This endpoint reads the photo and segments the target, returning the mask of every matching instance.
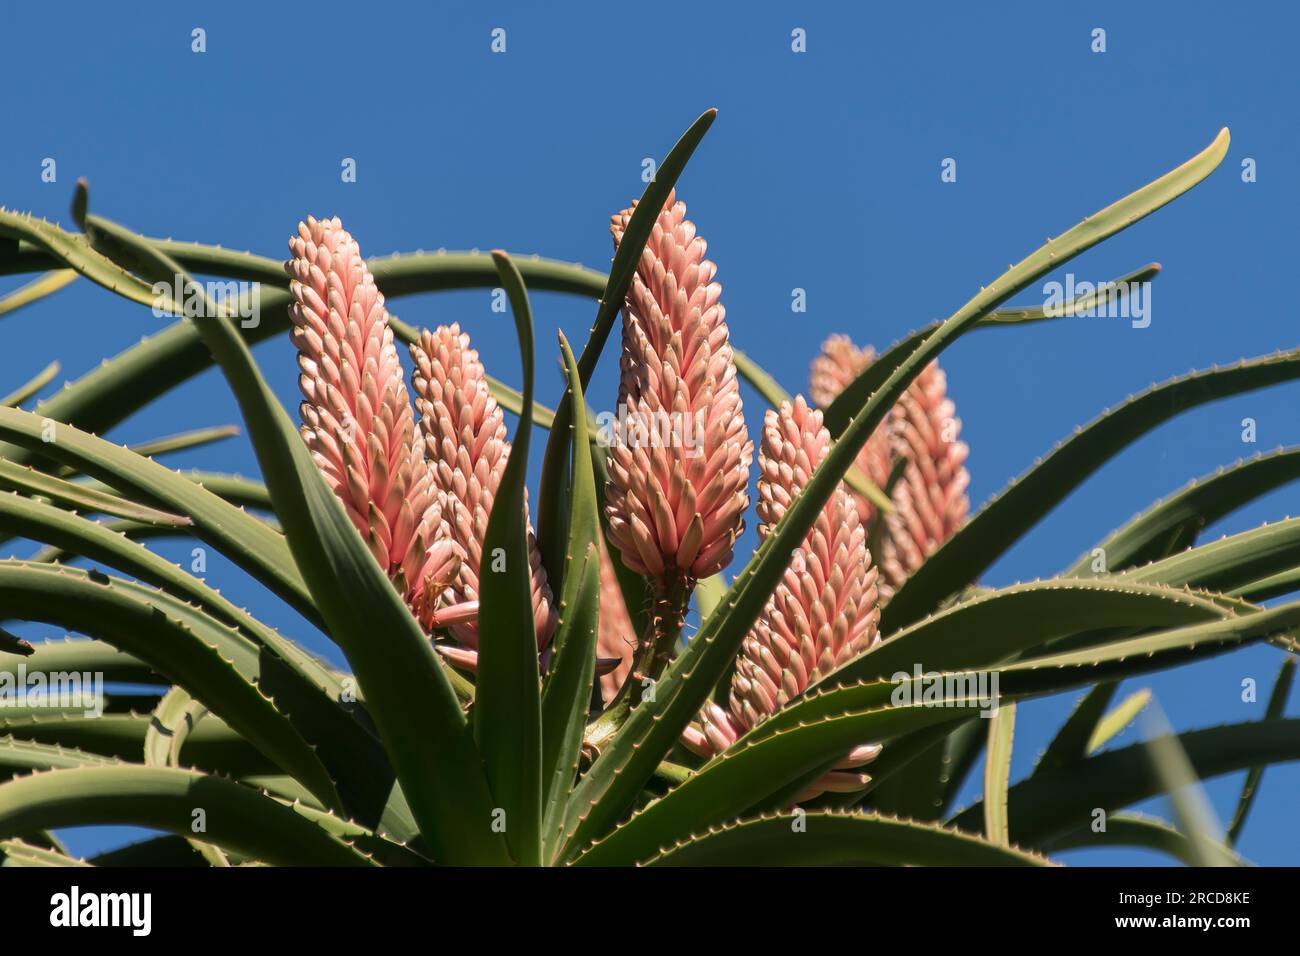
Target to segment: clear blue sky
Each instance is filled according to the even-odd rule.
[[[734,341],[793,390],[806,388],[808,363],[824,336],[839,331],[879,347],[950,311],[1040,242],[1188,158],[1229,125],[1233,145],[1218,173],[1186,197],[1069,266],[1081,280],[1111,279],[1153,259],[1163,264],[1146,330],[1118,320],[1078,319],[969,336],[943,357],[971,451],[972,501],[982,502],[1078,426],[1129,394],[1181,372],[1297,345],[1294,289],[1297,128],[1294,4],[881,4],[773,3],[725,4],[322,3],[306,4],[3,4],[0,17],[5,57],[0,203],[65,221],[75,178],[88,177],[95,210],[142,231],[281,255],[298,219],[339,214],[369,255],[416,249],[504,248],[606,267],[611,251],[607,217],[641,192],[642,158],[660,157],[705,107],[720,115],[679,186],[718,266]],[[1295,385],[1204,407],[1160,428],[1092,479],[986,576],[991,585],[1052,574],[1152,500],[1241,456],[1300,441]],[[82,281],[48,302],[5,319],[0,335],[0,387],[7,391],[57,357],[69,379],[159,327],[161,320]],[[1266,692],[1281,656],[1259,647],[1144,682],[1179,729],[1260,717],[1263,707],[1240,702],[1240,680],[1254,676]],[[498,377],[518,381],[513,333],[482,291],[396,300],[393,311],[416,325],[461,321]],[[238,418],[222,380],[209,372],[113,430],[114,439],[138,440]],[[1296,863],[1300,850],[1294,811],[1300,765],[1270,769],[1240,848],[1258,863]],[[215,556],[207,580],[291,634],[320,646],[300,621]],[[1014,766],[1024,773],[1070,706],[1073,695],[1021,708]],[[538,347],[550,350],[555,326],[582,342],[594,309],[585,299],[537,295]],[[183,457],[188,465],[256,474],[256,463],[243,438]],[[286,403],[297,403],[292,350],[279,341],[259,347],[258,358]],[[1233,517],[1214,536],[1298,511],[1292,486]],[[1162,862],[1146,852],[1069,853],[1072,862]],[[590,393],[599,408],[614,404],[612,348]],[[1221,818],[1230,816],[1240,777],[1208,786]],[[539,397],[553,404],[560,382],[544,352]],[[1240,421],[1257,419],[1258,445],[1242,444]],[[790,313],[792,288],[807,289],[807,314]],[[356,158],[358,182],[340,182],[342,158]],[[490,30],[506,29],[506,53],[490,52]],[[57,159],[57,183],[40,181],[43,158]],[[206,29],[207,53],[190,52],[193,28]],[[941,161],[957,160],[957,182],[940,182]],[[807,53],[791,52],[793,28],[807,30]],[[1090,52],[1095,27],[1106,29],[1106,53]],[[1242,182],[1241,161],[1256,160],[1258,182]],[[760,421],[760,400],[746,392],[751,429]],[[85,833],[72,846],[88,851],[105,838]]]

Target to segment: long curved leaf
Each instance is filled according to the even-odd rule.
[[[156,525],[189,527],[193,522],[188,518],[140,505],[120,497],[47,475],[30,468],[16,465],[0,460],[0,488],[19,491],[31,495],[37,495],[85,512],[106,514]]]
[[[802,814],[780,814],[739,821],[667,847],[644,862],[650,866],[835,866],[854,865],[877,866],[1049,866],[1047,859],[1024,851],[994,845],[970,834],[928,824],[868,814],[815,811]]]
[[[26,773],[37,770],[67,769],[86,766],[111,766],[119,764],[118,760],[92,753],[87,753],[74,748],[0,734],[0,776],[9,776],[15,771]]]
[[[984,802],[985,807],[984,824],[986,838],[995,845],[1006,846],[1009,842],[1009,833],[1007,811],[1007,799],[1015,722],[1016,706],[1013,702],[1002,705],[989,721],[985,771]]]
[[[1242,461],[1211,476],[1193,482],[1167,499],[1157,503],[1105,539],[1099,546],[1104,556],[1106,570],[1112,573],[1166,557],[1165,542],[1183,528],[1202,529],[1270,491],[1300,478],[1300,449],[1288,449]],[[1093,576],[1094,557],[1092,552],[1082,557],[1065,574],[1071,577]]]
[[[703,829],[724,823],[761,803],[765,798],[844,755],[856,745],[951,720],[963,710],[978,711],[979,701],[955,702],[953,708],[936,708],[919,705],[904,707],[884,707],[832,716],[780,730],[738,744],[719,755],[684,782],[637,813],[577,857],[584,865],[626,865],[647,858],[660,849]]]
[[[1270,525],[1265,525],[1196,547],[1123,573],[1119,579],[1204,588],[1227,593],[1285,569],[1300,564],[1300,518],[1292,518]]]
[[[40,392],[57,374],[61,367],[59,362],[53,360],[35,376],[17,389],[0,399],[0,405],[8,407],[17,407]]]
[[[1242,362],[1235,366],[1193,373],[1152,388],[1102,416],[1072,436],[990,502],[931,556],[900,588],[882,614],[882,631],[886,633],[912,622],[931,610],[944,598],[970,584],[1010,546],[1111,457],[1143,435],[1180,412],[1217,399],[1300,378],[1300,349],[1286,353]]]
[[[534,625],[525,486],[531,428],[531,407],[534,384],[534,348],[531,310],[521,276],[508,256],[495,250],[492,255],[512,308],[523,371],[523,409],[493,503],[483,540],[484,563],[480,570],[479,652],[473,714],[474,732],[495,804],[504,813],[506,838],[516,861],[527,866],[540,864],[543,779],[540,686],[537,636]]]
[[[35,846],[20,840],[0,840],[0,866],[9,867],[87,867],[91,865],[83,860],[75,859],[62,852],[48,848]]]
[[[48,711],[17,717],[5,716],[0,722],[0,733],[18,741],[59,748],[104,760],[140,761],[152,723],[152,715],[135,713],[105,713],[99,717]],[[219,718],[210,716],[185,739],[184,766],[232,777],[266,776],[276,774],[280,768]],[[38,762],[29,764],[29,769],[50,769],[47,765]],[[18,763],[19,755],[14,755],[9,766],[28,766]],[[308,790],[303,790],[309,800],[315,800]]]
[[[337,805],[339,797],[315,753],[272,702],[234,666],[233,659],[242,649],[232,629],[227,635],[214,628],[206,630],[206,641],[193,630],[202,622],[163,600],[164,596],[98,573],[10,561],[0,562],[0,606],[13,618],[54,624],[94,636],[123,649],[190,690],[230,724],[327,803]]]
[[[588,448],[587,415],[578,366],[566,338],[560,333],[560,344],[574,409],[574,434],[570,485],[572,490],[565,575],[559,606],[559,620],[554,640],[554,657],[544,685],[542,704],[542,777],[545,788],[543,842],[544,855],[550,857],[562,826],[564,810],[578,770],[582,741],[594,682],[600,599],[600,526],[595,479]]]
[[[1251,767],[1247,774],[1234,814],[1226,832],[1226,843],[1230,846],[1235,846],[1251,810],[1263,778],[1265,766],[1261,764]],[[1285,659],[1280,668],[1266,708],[1265,721],[1283,718],[1295,676],[1297,659],[1293,656]]]
[[[69,269],[57,269],[43,275],[12,292],[0,297],[0,316],[8,314],[49,296],[75,281],[77,277],[76,271]]]
[[[265,524],[211,492],[163,466],[61,422],[16,409],[0,408],[0,439],[31,448],[104,481],[141,500],[192,519],[195,535],[225,554],[312,620],[320,620],[308,590],[293,563],[284,537]]]
[[[1053,579],[1009,586],[963,602],[901,630],[829,674],[813,688],[855,681],[887,678],[898,672],[911,674],[916,666],[927,671],[945,671],[995,665],[1050,641],[1071,635],[1112,628],[1166,628],[1221,618],[1229,613],[1213,601],[1184,590],[1155,585],[1132,585],[1112,579]]]
[[[1036,845],[1091,822],[1094,808],[1110,812],[1159,794],[1163,786],[1148,756],[1145,742],[1123,748],[1103,752],[1062,769],[1038,773],[1010,788],[1009,801],[1012,839],[1026,845]],[[1198,778],[1205,779],[1255,766],[1300,759],[1300,719],[1284,719],[1230,725],[1182,733],[1177,736]],[[981,804],[972,805],[953,818],[952,823],[961,828],[977,827],[983,811]]]
[[[88,671],[102,673],[105,680],[130,684],[157,684],[166,682],[143,661],[106,643],[95,640],[63,638],[40,641],[33,645],[33,652],[22,660],[0,656],[0,674],[14,675],[20,662],[29,671]]]
[[[201,832],[206,841],[247,856],[281,865],[364,866],[369,863],[361,853],[288,807],[245,786],[221,778],[185,770],[122,765],[55,770],[0,783],[0,837],[18,836],[33,830],[95,824],[137,825],[193,837],[196,809],[202,809],[206,829]]]
[[[163,697],[152,715],[143,746],[145,765],[155,767],[181,767],[181,749],[194,727],[209,712],[204,705],[190,696],[183,687],[175,686]],[[230,866],[229,859],[219,847],[200,840],[190,840],[196,851],[213,866],[221,867]]]
[[[291,664],[325,692],[336,698],[343,692],[339,681],[312,657],[218,593],[202,581],[105,525],[82,518],[45,504],[16,496],[0,494],[0,531],[49,544],[68,552],[102,562],[207,610],[228,624],[240,628],[251,639],[272,651]]]
[[[1113,813],[1108,815],[1105,829],[1099,832],[1087,825],[1049,840],[1043,844],[1043,849],[1048,852],[1076,849],[1089,849],[1119,846],[1135,846],[1164,852],[1190,866],[1199,865],[1195,846],[1189,838],[1175,827],[1162,820],[1135,813]]]

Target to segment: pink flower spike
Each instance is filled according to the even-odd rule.
[[[706,244],[686,217],[686,206],[670,194],[651,231],[624,302],[618,428],[610,443],[606,497],[609,537],[628,568],[652,579],[649,632],[640,636],[632,677],[654,679],[670,660],[696,580],[720,571],[730,562],[735,541],[743,531],[752,448],[745,426],[736,370],[715,265],[705,257]],[[618,246],[636,207],[612,216],[611,231]],[[627,681],[633,703],[639,700],[643,679]]]
[[[597,657],[617,662],[600,677],[602,697],[606,704],[613,699],[631,669],[638,639],[625,604],[623,594],[602,538],[598,543],[601,554],[600,581],[600,597]]]
[[[718,572],[730,561],[734,541],[743,530],[752,443],[748,440],[737,378],[714,264],[705,258],[706,244],[686,217],[686,206],[670,196],[651,233],[627,295],[624,313],[619,401],[626,412],[630,432],[610,445],[607,500],[611,537],[629,568],[665,581],[678,576],[692,581]],[[635,207],[614,216],[610,228],[618,245]]]
[[[840,484],[823,507],[743,645],[732,680],[728,709],[709,701],[682,737],[683,745],[702,756],[711,756],[729,748],[736,740],[842,664],[864,652],[878,640],[877,573],[866,545],[866,534],[847,488]],[[822,421],[822,414],[798,398],[766,413],[759,459],[759,536],[766,539],[830,450],[831,438]],[[876,758],[880,747],[869,744],[854,748],[825,779],[814,786],[816,792],[848,786],[850,779],[865,783],[863,776],[841,773]]]
[[[895,513],[881,516],[865,498],[855,495],[860,516],[870,529],[871,539],[878,542],[877,556],[882,575],[880,593],[884,604],[909,576],[965,523],[970,508],[966,492],[970,478],[964,464],[970,450],[959,439],[961,424],[947,390],[947,380],[936,361],[920,373],[859,453],[855,463],[879,486],[886,486],[895,462],[906,456],[907,464],[891,495]],[[817,403],[824,408],[875,359],[872,349],[858,349],[846,336],[830,336],[812,365],[812,388]]]
[[[447,599],[455,604],[478,601],[484,537],[491,509],[510,450],[503,413],[489,391],[485,370],[466,333],[455,324],[423,331],[418,342],[409,348],[415,367],[413,383],[420,418],[419,430],[435,488],[444,500],[448,534],[462,558],[458,574],[447,581]],[[527,533],[532,580],[532,602],[538,647],[545,648],[553,633],[557,615],[531,527]],[[450,631],[459,643],[473,650],[479,645],[477,620],[453,622]]]
[[[427,580],[457,573],[460,557],[439,544],[446,535],[441,499],[424,458],[384,302],[356,242],[336,218],[320,220],[308,217],[288,243],[292,257],[286,265],[293,299],[289,311],[300,371],[302,436],[319,468],[379,562],[414,608],[421,606]]]

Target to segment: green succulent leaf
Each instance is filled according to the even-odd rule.
[[[336,866],[369,866],[366,856],[294,810],[239,783],[187,770],[122,765],[62,769],[20,778],[0,784],[0,838],[20,836],[33,830],[97,824],[136,825],[183,835],[191,834],[195,807],[205,809],[207,841],[236,853],[281,865]]]
[[[285,539],[263,522],[168,468],[61,422],[55,422],[35,413],[0,407],[0,438],[26,448],[39,449],[42,453],[108,483],[138,500],[191,519],[195,535],[220,551],[278,594],[312,621],[320,621],[316,607],[291,558]]]
[[[984,826],[986,839],[999,846],[1009,846],[1009,833],[1007,811],[1007,801],[1016,711],[1016,705],[1012,702],[1001,706],[989,721],[984,793]]]
[[[0,399],[0,405],[7,407],[17,407],[40,392],[57,374],[61,367],[59,362],[55,361],[50,363],[35,376],[10,394]]]
[[[723,823],[762,803],[766,797],[783,790],[788,782],[819,771],[828,762],[833,763],[859,744],[883,739],[933,724],[951,721],[962,709],[977,711],[979,702],[954,701],[952,709],[921,706],[885,707],[846,713],[776,730],[763,735],[751,734],[704,766],[680,785],[636,814],[579,856],[579,861],[587,865],[624,865],[648,858],[658,850],[703,829]]]
[[[60,745],[8,736],[0,734],[0,778],[10,777],[17,773],[26,773],[38,770],[63,769],[90,766],[111,766],[120,763],[116,759]]]
[[[559,605],[559,621],[554,640],[554,657],[545,682],[542,705],[543,733],[542,778],[545,785],[544,852],[552,855],[563,823],[563,813],[576,777],[594,679],[599,618],[600,584],[600,527],[595,480],[588,448],[586,407],[576,360],[562,332],[560,342],[574,410],[574,431],[571,484],[572,491],[565,579]]]
[[[644,862],[651,866],[832,866],[855,865],[878,866],[1049,866],[1047,859],[1021,850],[995,845],[970,834],[933,825],[872,814],[813,811],[777,814],[738,821],[665,847]]]
[[[828,687],[847,682],[887,678],[897,673],[911,674],[916,666],[927,671],[944,671],[996,665],[1053,640],[1109,628],[1165,628],[1223,618],[1228,612],[1212,600],[1184,590],[1156,585],[1138,585],[1112,579],[1050,580],[1014,585],[980,595],[909,626],[878,643],[824,678],[817,686]]]
[[[79,860],[57,850],[36,846],[21,840],[0,840],[0,867],[86,867],[91,865],[83,860]]]
[[[1233,816],[1226,833],[1225,841],[1229,847],[1236,845],[1258,793],[1266,765],[1256,764],[1249,769]],[[1293,656],[1285,659],[1280,668],[1266,708],[1265,720],[1277,720],[1283,718],[1295,676],[1297,659]]]
[[[0,674],[16,679],[18,664],[23,664],[28,672],[47,672],[70,671],[103,673],[105,681],[133,684],[153,684],[164,683],[163,679],[143,661],[119,649],[101,641],[80,639],[54,639],[34,643],[32,652],[21,661],[17,658],[0,656]]]
[[[1078,701],[1071,714],[1058,730],[1036,765],[1034,772],[1063,767],[1082,759],[1091,751],[1089,745],[1098,724],[1118,689],[1118,682],[1106,681],[1095,685]]]
[[[0,460],[0,488],[18,491],[30,495],[37,495],[66,506],[90,513],[100,513],[129,519],[154,525],[187,527],[193,524],[191,519],[135,503],[114,495],[41,473],[30,468]]]
[[[186,739],[195,726],[208,712],[206,707],[194,699],[181,687],[173,687],[160,701],[151,718],[144,742],[144,764],[153,767],[181,767],[180,753]],[[229,859],[219,847],[191,837],[195,849],[211,866],[224,867],[230,865]]]
[[[505,814],[507,839],[517,863],[536,866],[541,861],[542,777],[542,736],[537,634],[534,627],[525,486],[531,426],[534,351],[532,314],[522,277],[508,256],[496,251],[493,255],[514,316],[523,371],[523,410],[496,494],[483,541],[483,555],[504,555],[503,568],[480,568],[479,651],[473,713],[474,731],[494,799]]]
[[[172,687],[161,700],[151,717],[144,741],[144,762],[146,766],[180,767],[180,753],[186,739],[195,726],[207,713],[207,708],[200,702],[191,697],[183,687]]]
[[[328,804],[337,805],[339,797],[317,756],[285,716],[232,661],[243,657],[246,668],[256,665],[256,648],[231,629],[205,627],[200,615],[157,592],[94,572],[9,561],[0,562],[0,605],[15,619],[50,623],[95,636],[134,655],[160,673],[189,689],[230,724]]]
[[[1300,563],[1300,519],[1294,518],[1256,528],[1178,553],[1124,573],[1120,579],[1180,586],[1189,586],[1230,593]]]
[[[1109,458],[1179,412],[1219,399],[1300,378],[1300,350],[1246,361],[1231,367],[1192,373],[1150,389],[1099,418],[1075,434],[993,500],[929,557],[923,566],[902,585],[882,615],[882,629],[886,634],[921,617],[946,597],[972,583],[984,570]]]
[[[1012,787],[1008,795],[1012,838],[1023,845],[1042,845],[1056,837],[1091,823],[1095,807],[1110,812],[1158,795],[1164,786],[1152,765],[1144,742],[1100,753],[1064,768],[1037,773]],[[1221,726],[1177,735],[1197,777],[1203,779],[1271,763],[1300,760],[1300,719],[1281,719]],[[955,816],[951,822],[960,828],[977,826],[984,810],[978,802]]]
[[[76,280],[78,273],[71,269],[57,269],[43,275],[14,291],[0,298],[0,317],[48,297]]]
[[[238,435],[240,430],[235,425],[223,425],[195,429],[173,435],[166,436],[130,446],[131,450],[140,455],[148,457],[201,447]]]
[[[1042,849],[1051,853],[1073,849],[1090,849],[1119,846],[1138,847],[1160,851],[1190,866],[1199,865],[1199,857],[1192,841],[1178,829],[1165,821],[1135,813],[1113,813],[1108,815],[1105,831],[1097,832],[1090,826],[1083,826],[1044,842]],[[1224,852],[1238,865],[1242,864],[1241,859],[1233,857],[1230,848],[1223,847]]]
[[[75,712],[33,708],[31,712],[7,714],[0,722],[0,733],[19,741],[68,750],[101,762],[105,760],[139,762],[153,721],[152,713],[105,713],[97,717]],[[211,716],[197,725],[184,741],[183,766],[236,778],[273,776],[280,772],[280,768],[221,719]],[[49,769],[35,753],[36,762],[26,765],[19,763],[20,755],[14,754],[5,766]],[[307,800],[316,801],[315,797],[298,785]]]
[[[1144,688],[1131,694],[1098,721],[1086,743],[1086,751],[1089,755],[1099,750],[1131,724],[1147,705],[1151,698],[1151,690]]]
[[[1196,867],[1231,866],[1236,862],[1235,855],[1223,844],[1222,831],[1199,778],[1178,738],[1173,735],[1157,703],[1148,717],[1148,723],[1163,728],[1164,732],[1146,741],[1147,754],[1163,792],[1169,800],[1180,828],[1188,836]]]
[[[1192,483],[1168,498],[1156,504],[1115,532],[1099,545],[1108,572],[1117,572],[1167,557],[1169,540],[1188,529],[1195,533],[1274,489],[1300,478],[1300,449],[1290,449],[1255,457]],[[1071,577],[1085,577],[1104,572],[1093,571],[1096,550],[1080,558],[1065,574]]]

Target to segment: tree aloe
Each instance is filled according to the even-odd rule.
[[[134,863],[392,865],[1045,864],[1062,848],[1121,843],[1157,847],[1183,859],[1238,860],[1228,844],[1119,811],[1165,786],[1139,749],[1098,750],[1149,701],[1141,692],[1110,708],[1119,680],[1261,642],[1292,651],[1300,602],[1258,603],[1300,589],[1300,537],[1289,522],[1198,547],[1201,526],[1300,474],[1294,450],[1238,465],[1157,505],[1099,544],[1100,554],[1045,580],[996,589],[978,586],[981,573],[1089,473],[1163,420],[1199,403],[1300,377],[1300,352],[1251,360],[1160,385],[1085,426],[986,507],[969,514],[965,446],[938,356],[970,329],[1051,319],[1043,309],[1001,307],[1039,278],[1193,188],[1224,158],[1227,130],[1193,159],[1046,242],[951,315],[879,354],[836,336],[814,361],[808,397],[784,389],[733,344],[707,247],[675,195],[676,180],[715,118],[709,110],[679,140],[638,202],[612,218],[616,252],[608,277],[567,263],[495,253],[367,259],[338,219],[306,219],[292,234],[288,267],[256,255],[144,237],[92,213],[84,183],[73,198],[79,233],[0,209],[0,273],[45,272],[0,304],[0,314],[50,297],[77,277],[177,317],[174,324],[24,412],[54,371],[17,384],[0,409],[0,531],[45,549],[0,562],[0,622],[53,624],[85,639],[31,643],[0,630],[0,690],[27,674],[90,672],[138,687],[97,701],[13,693],[0,711],[0,855],[7,865],[71,865],[51,831],[70,826],[127,822],[161,832],[129,854]],[[266,483],[172,470],[149,459],[229,435],[206,429],[131,450],[94,437],[215,362],[233,392]],[[1229,838],[1235,842],[1268,763],[1300,758],[1300,726],[1283,716],[1293,667],[1285,661],[1264,721],[1171,735],[1157,742],[1200,776],[1251,771]],[[504,288],[515,320],[523,374],[518,391],[495,378],[459,325],[420,330],[389,315],[384,298],[466,286]],[[349,666],[338,671],[149,549],[151,538],[191,534],[221,552],[335,643]],[[537,396],[535,343],[529,288],[595,298],[590,338],[577,354],[559,337],[565,387],[549,408]],[[1009,780],[1018,701],[1080,688],[1085,694],[1030,777]],[[727,581],[747,515],[753,449],[740,408],[742,377],[769,403],[758,451],[759,548]],[[267,385],[292,373],[258,368],[250,344],[288,333],[299,353],[300,423],[297,428]],[[622,310],[618,426],[600,425],[584,392]],[[262,323],[245,328],[240,298],[213,299],[197,274],[261,284]],[[987,743],[983,801],[953,814],[956,789]],[[524,481],[535,428],[547,429],[539,493],[530,504]],[[1109,830],[1088,829],[1097,808],[1114,815]]]

